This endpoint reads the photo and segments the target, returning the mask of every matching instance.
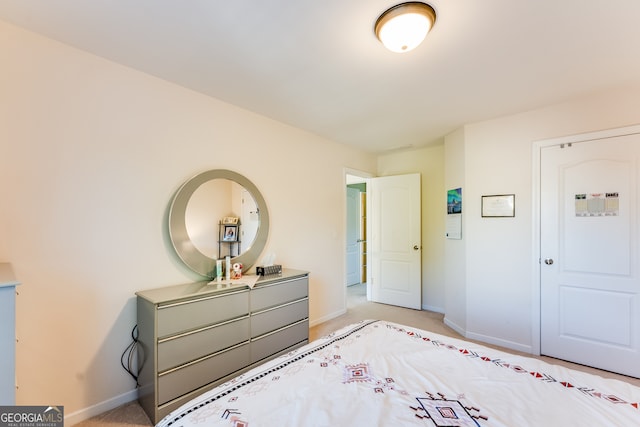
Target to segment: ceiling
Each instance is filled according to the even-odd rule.
[[[67,44],[332,140],[374,152],[433,144],[464,124],[520,112],[639,81],[640,75],[640,0],[430,0],[437,13],[437,22],[423,44],[410,53],[398,54],[386,51],[374,36],[373,26],[380,13],[397,3],[390,0],[188,0],[0,0],[0,18]]]

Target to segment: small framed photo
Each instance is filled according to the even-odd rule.
[[[515,217],[515,194],[508,194],[506,195],[492,195],[482,196],[482,201],[481,212],[482,217]]]
[[[237,226],[235,225],[225,225],[224,228],[223,238],[222,240],[226,242],[236,242],[238,238],[237,233]]]
[[[447,191],[447,214],[462,214],[462,188],[458,188],[456,189],[452,189]]]
[[[236,217],[224,217],[222,221],[222,224],[225,225],[229,224],[230,225],[237,225],[238,223],[238,218]]]

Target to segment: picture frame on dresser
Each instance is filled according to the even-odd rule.
[[[239,218],[237,217],[224,217],[222,220],[222,224],[225,225],[236,225],[238,224]]]
[[[228,242],[236,242],[238,239],[238,235],[237,231],[238,229],[237,225],[224,225],[223,236],[223,241]]]

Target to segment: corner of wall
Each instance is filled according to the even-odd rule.
[[[464,208],[462,214],[462,239],[458,240],[446,239],[445,244],[445,255],[444,259],[445,267],[445,323],[464,336],[466,328],[466,251],[464,219]],[[465,128],[460,128],[445,137],[445,190],[456,188],[462,188],[462,203],[464,207],[465,201],[464,197],[465,171]]]
[[[116,408],[120,406],[138,399],[138,390],[135,389],[130,391],[98,403],[87,408],[84,408],[69,414],[65,416],[64,424],[67,425],[72,426],[88,419]]]

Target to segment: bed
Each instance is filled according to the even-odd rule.
[[[207,392],[172,412],[159,422],[160,427],[217,426],[233,427],[284,426],[613,426],[640,426],[640,388],[622,381],[607,379],[528,357],[522,357],[465,341],[386,321],[369,320],[350,325],[255,368]]]

